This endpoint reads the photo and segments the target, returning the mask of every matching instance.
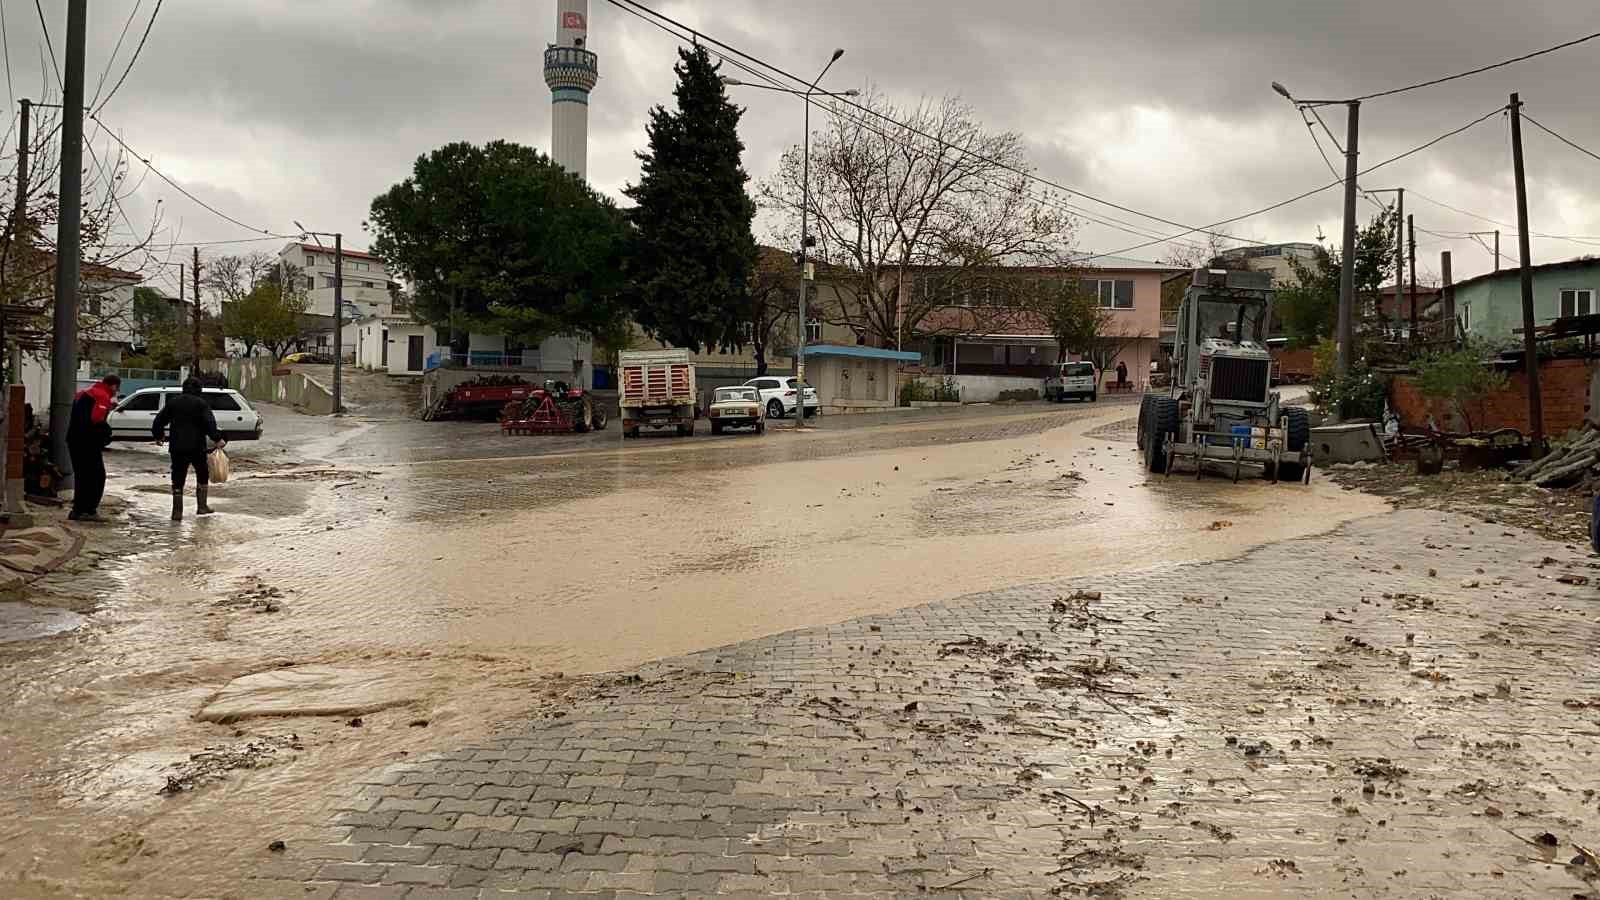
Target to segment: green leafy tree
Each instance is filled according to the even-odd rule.
[[[275,281],[261,281],[238,300],[223,305],[223,334],[244,344],[248,355],[253,355],[256,347],[265,347],[276,357],[281,357],[302,335],[302,321],[307,305],[305,295],[298,291],[284,292]]]
[[[638,205],[629,214],[635,228],[631,245],[633,316],[642,328],[658,340],[698,352],[703,348],[733,349],[749,341],[750,303],[749,292],[757,255],[751,227],[756,206],[744,189],[749,177],[740,163],[743,146],[737,131],[742,111],[728,101],[715,64],[702,46],[678,50],[676,110],[654,107],[647,128],[650,149],[637,155],[642,164],[641,180],[624,191]]]
[[[368,226],[374,237],[372,251],[415,287],[413,311],[423,322],[450,327],[454,335],[470,329],[501,334],[532,345],[554,334],[602,335],[623,317],[625,222],[613,203],[535,149],[501,140],[480,146],[462,142],[449,144],[416,159],[412,175],[372,201]]]
[[[1297,283],[1280,288],[1276,296],[1273,313],[1294,346],[1314,346],[1322,339],[1335,337],[1337,323],[1342,257],[1331,248],[1319,244],[1309,265],[1294,257],[1289,258]],[[1358,307],[1352,314],[1357,320],[1364,318],[1363,309],[1375,306],[1382,286],[1393,277],[1394,247],[1397,219],[1392,210],[1384,210],[1375,215],[1368,225],[1358,230],[1356,246],[1355,289]]]
[[[1438,350],[1423,357],[1417,364],[1418,388],[1429,398],[1447,403],[1465,425],[1467,431],[1474,431],[1482,421],[1482,402],[1490,393],[1505,389],[1508,380],[1505,374],[1494,369],[1486,361],[1496,353],[1492,347],[1480,339],[1469,339],[1457,348]]]

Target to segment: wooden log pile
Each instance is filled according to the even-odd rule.
[[[1600,430],[1586,429],[1573,441],[1563,446],[1554,447],[1548,455],[1522,468],[1513,475],[1513,480],[1529,482],[1541,487],[1566,487],[1583,481],[1591,474],[1600,475]]]

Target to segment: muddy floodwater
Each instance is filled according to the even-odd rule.
[[[115,483],[133,524],[111,526],[129,546],[126,558],[46,580],[28,600],[66,613],[0,609],[0,625],[15,620],[58,636],[0,644],[3,792],[0,798],[0,895],[45,897],[185,894],[248,896],[229,879],[227,859],[275,838],[313,834],[323,801],[355,773],[424,749],[461,743],[539,708],[583,676],[795,628],[1061,577],[1135,570],[1236,555],[1256,545],[1321,532],[1386,507],[1315,477],[1309,486],[1144,475],[1125,424],[1135,407],[1104,403],[880,424],[685,443],[592,444],[535,458],[515,455],[513,440],[463,425],[477,443],[444,459],[401,460],[367,452],[386,441],[386,424],[374,421],[240,462],[238,479],[212,491],[219,517],[175,528],[163,521],[159,466]],[[337,716],[260,718],[225,724],[198,722],[196,712],[232,679],[287,666],[331,666],[404,681],[406,702],[353,720]],[[437,424],[427,441],[449,445],[450,424]]]

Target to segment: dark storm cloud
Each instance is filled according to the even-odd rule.
[[[959,4],[904,0],[819,0],[801,7],[764,0],[680,0],[658,4],[664,12],[809,79],[837,45],[847,50],[827,82],[837,88],[874,84],[897,101],[956,92],[979,110],[987,125],[1024,134],[1040,174],[1067,186],[1179,222],[1203,224],[1261,207],[1332,179],[1295,111],[1267,87],[1275,79],[1305,97],[1345,97],[1452,73],[1600,29],[1593,0],[1552,0],[1520,6],[1444,2],[1237,0],[1144,0]],[[293,218],[357,235],[371,197],[405,175],[414,157],[446,141],[504,138],[548,146],[549,106],[540,53],[553,34],[554,0],[370,0],[346,3],[235,0],[213,4],[167,4],[132,76],[105,113],[107,124],[193,190],[247,220],[287,230]],[[1503,104],[1509,91],[1520,90],[1531,114],[1581,144],[1600,149],[1589,93],[1600,80],[1600,41],[1494,72],[1363,105],[1362,164],[1401,152]],[[591,47],[601,55],[602,80],[591,105],[590,180],[615,197],[636,175],[648,108],[671,101],[674,40],[603,0],[591,0]],[[1399,185],[1494,219],[1513,221],[1505,121],[1498,116],[1431,150],[1362,179],[1369,188]],[[1534,230],[1600,236],[1596,184],[1600,163],[1527,128]],[[743,90],[746,168],[759,179],[800,136],[800,103],[770,92]],[[1222,230],[1251,240],[1306,240],[1338,229],[1337,190]],[[38,96],[38,25],[27,0],[1,0],[5,5],[18,92]],[[144,204],[161,197],[169,223],[182,218],[187,241],[241,236],[151,179],[141,191]],[[91,94],[133,0],[93,3],[89,75]],[[1417,200],[1407,204],[1423,228],[1461,232],[1495,227]],[[1422,260],[1454,246],[1457,271],[1480,272],[1491,260],[1468,242],[1425,245]],[[1086,249],[1115,250],[1140,239],[1090,222],[1079,235]],[[1176,229],[1075,198],[1087,210],[1165,234]],[[1540,261],[1597,251],[1579,244],[1535,241]],[[145,3],[109,79],[114,82],[149,10]],[[1329,107],[1323,116],[1342,142],[1344,111]],[[64,26],[46,4],[58,50]]]

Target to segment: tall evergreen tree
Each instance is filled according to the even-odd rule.
[[[743,146],[736,130],[743,111],[728,101],[717,69],[702,46],[679,50],[675,111],[654,107],[647,128],[649,151],[637,155],[643,165],[640,182],[624,191],[638,205],[630,212],[634,227],[630,257],[633,318],[648,334],[669,344],[692,349],[731,349],[747,342],[750,290],[757,249],[751,228],[756,206],[744,188],[749,177],[740,163]]]

